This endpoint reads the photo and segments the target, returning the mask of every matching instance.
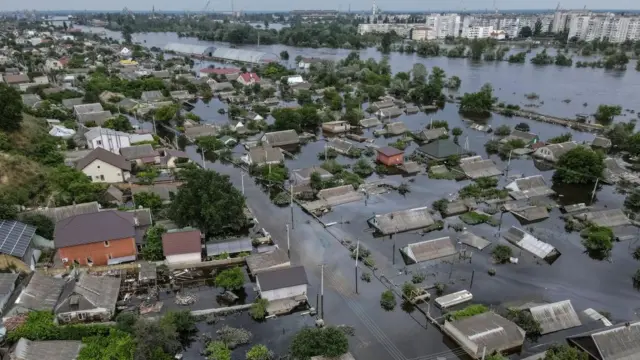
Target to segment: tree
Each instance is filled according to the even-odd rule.
[[[374,169],[369,160],[362,158],[364,159],[360,159],[353,165],[352,170],[355,174],[363,178],[365,178],[369,176],[373,173]]]
[[[504,125],[500,125],[494,132],[495,135],[500,136],[507,136],[511,134],[511,128],[508,126],[510,125],[502,124]]]
[[[244,197],[231,183],[228,176],[212,171],[197,169],[185,169],[180,173],[186,183],[181,185],[169,209],[169,218],[175,222],[181,227],[192,226],[201,229],[207,236],[215,236],[224,234],[230,231],[235,233],[246,226],[246,218],[244,211],[245,201]]]
[[[388,311],[390,311],[394,309],[397,303],[394,293],[390,290],[385,290],[381,295],[380,300],[380,304],[382,308]]]
[[[590,257],[599,260],[604,260],[609,256],[613,246],[614,235],[612,229],[607,227],[594,225],[585,230],[583,236],[585,237],[582,242],[586,249],[586,251]]]
[[[622,107],[618,105],[599,105],[599,106],[594,116],[596,120],[605,123],[609,123],[613,120],[615,116],[619,116],[622,112]]]
[[[231,360],[231,351],[223,342],[219,341],[212,341],[206,346],[205,353],[207,357],[207,360]]]
[[[528,132],[530,131],[530,127],[529,124],[525,123],[526,122],[521,122],[515,126],[515,129],[524,132]]]
[[[66,22],[67,21],[63,21],[63,28],[65,32],[68,30],[68,26]]]
[[[255,320],[260,321],[264,320],[266,316],[267,312],[267,310],[268,300],[260,298],[255,300],[251,307],[249,312],[251,317]]]
[[[36,229],[36,234],[45,238],[46,239],[53,239],[53,235],[55,227],[55,225],[51,219],[41,214],[33,213],[28,213],[20,216],[20,221],[26,224],[34,226]],[[11,218],[6,218],[0,216],[1,219],[9,219]]]
[[[246,360],[269,360],[273,359],[273,352],[270,351],[266,346],[259,344],[258,345],[254,345],[246,354]]]
[[[542,329],[540,323],[534,319],[532,314],[528,311],[523,310],[509,309],[507,316],[507,318],[515,323],[525,331],[527,338],[536,341],[541,335]]]
[[[586,353],[574,347],[569,346],[565,344],[555,344],[546,350],[543,360],[588,360],[590,356]]]
[[[82,203],[100,200],[102,189],[100,184],[94,183],[83,173],[75,169],[62,165],[54,168],[49,174],[48,181],[50,187],[54,194],[57,206],[69,205],[75,203]]]
[[[317,191],[322,190],[323,186],[323,181],[321,176],[317,171],[316,173],[315,171],[311,173],[310,178],[310,185],[313,190]]]
[[[131,312],[121,312],[116,318],[116,327],[117,329],[127,333],[133,333],[134,327],[138,319],[137,315]]]
[[[23,107],[22,99],[20,93],[14,88],[0,82],[0,100],[0,130],[11,132],[20,129],[23,117],[22,113]]]
[[[413,82],[418,83],[425,83],[428,72],[424,64],[420,63],[415,63],[412,68],[411,74],[413,78]]]
[[[18,212],[18,208],[14,204],[7,200],[2,198],[0,198],[0,219],[7,220],[13,220],[17,218]]]
[[[323,328],[304,328],[295,335],[292,341],[290,348],[291,355],[296,359],[305,360],[315,356],[322,356],[330,358],[342,355],[348,351],[348,340],[344,332],[335,327],[327,327]]]
[[[513,251],[510,246],[504,245],[497,245],[492,251],[492,256],[495,262],[501,264],[503,264],[509,262],[509,261],[512,256]]]
[[[280,53],[280,58],[283,60],[288,61],[289,59],[289,53],[285,50],[281,52]]]
[[[133,197],[135,205],[139,207],[151,209],[152,213],[156,216],[163,206],[162,200],[158,194],[149,192],[138,192],[140,193],[135,193]]]
[[[159,261],[164,259],[164,255],[162,241],[162,235],[167,231],[164,227],[160,225],[154,225],[147,229],[145,236],[145,243],[143,247],[141,252],[142,258],[148,261]]]
[[[583,146],[578,146],[561,155],[556,164],[556,170],[552,178],[554,183],[575,184],[589,184],[595,182],[597,178],[601,177],[605,167],[604,162],[604,157],[601,153],[593,151]]]
[[[180,350],[181,346],[176,329],[173,325],[153,320],[139,319],[134,328],[134,336],[136,344],[134,358],[137,360],[168,360],[173,358],[176,353]]]
[[[541,20],[539,19],[537,19],[534,25],[533,36],[540,36],[542,33],[542,27],[543,25]]]
[[[164,122],[169,121],[174,119],[178,113],[179,109],[179,107],[176,103],[171,105],[167,105],[155,110],[154,117],[157,121],[162,121]]]
[[[120,115],[113,118],[109,119],[104,123],[103,127],[111,129],[118,131],[122,131],[125,132],[133,130],[133,126],[127,117],[123,115]]]
[[[133,338],[128,334],[118,330],[112,329],[107,336],[96,336],[88,337],[83,339],[83,345],[78,355],[77,360],[130,360],[134,358],[135,349],[136,347]]]
[[[381,51],[384,53],[388,53],[390,52],[390,48],[393,41],[393,35],[388,32],[383,34],[381,41]]]
[[[226,290],[238,290],[243,288],[245,279],[244,278],[244,273],[240,267],[236,267],[227,269],[220,272],[215,278],[215,282],[216,286],[224,288]]]
[[[634,259],[640,261],[640,246],[636,247],[632,255]]]
[[[639,212],[640,210],[640,189],[635,189],[629,193],[626,197],[624,202],[624,206],[628,209],[634,212]]]
[[[132,43],[132,39],[133,29],[130,24],[127,24],[123,26],[122,31],[122,37],[124,41],[126,44],[130,44]]]
[[[493,87],[489,84],[485,84],[478,93],[465,93],[460,101],[460,105],[459,112],[466,113],[473,115],[478,115],[485,116],[490,115],[494,100],[493,97]]]
[[[532,36],[533,34],[531,27],[527,26],[525,26],[520,29],[519,36],[523,38],[528,38]]]
[[[173,326],[181,339],[188,340],[190,336],[197,332],[196,324],[196,320],[189,310],[183,310],[181,311],[170,311],[165,314],[161,319],[161,323]]]

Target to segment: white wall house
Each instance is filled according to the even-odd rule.
[[[287,84],[289,85],[303,83],[304,81],[304,79],[299,75],[294,75],[292,76],[288,76],[287,79]]]
[[[130,178],[131,164],[122,156],[110,152],[101,148],[97,148],[83,158],[78,161],[76,165],[76,169],[82,172],[94,182],[103,183],[121,183],[126,181]]]
[[[306,273],[303,266],[290,267],[261,272],[256,277],[256,281],[261,298],[272,301],[306,296],[308,292]]]
[[[192,228],[171,230],[163,234],[162,239],[164,256],[167,264],[196,263],[201,263],[202,257],[201,232]]]
[[[131,146],[129,134],[109,129],[98,127],[96,127],[85,133],[85,139],[86,137],[88,147],[92,149],[103,148],[116,154],[120,154],[120,149]]]
[[[535,157],[540,158],[547,161],[553,162],[557,162],[561,156],[570,150],[578,146],[578,144],[574,142],[564,142],[566,143],[552,144],[536,149],[532,155]]]
[[[56,59],[55,59],[50,58],[45,61],[45,66],[44,64],[45,71],[50,72],[56,70],[60,70],[64,68],[64,67],[60,61]]]

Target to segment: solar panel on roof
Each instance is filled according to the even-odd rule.
[[[36,230],[35,227],[16,221],[10,220],[0,220],[0,253],[7,254],[21,258],[24,256],[34,235]]]

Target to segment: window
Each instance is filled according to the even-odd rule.
[[[78,314],[78,319],[80,320],[84,320],[86,316],[85,313],[78,313],[77,316]]]
[[[100,165],[97,165],[97,168],[100,169]]]
[[[88,265],[92,265],[93,263],[92,258],[90,257],[88,257],[86,258],[87,262]]]
[[[112,254],[111,253],[107,254],[108,261],[109,260],[113,259],[112,258]]]
[[[103,180],[104,182],[105,177],[104,179],[104,175],[100,175],[100,180]]]
[[[108,241],[104,241],[104,245],[105,247],[109,247],[110,246],[110,242]]]
[[[97,140],[96,143],[98,145],[102,145],[102,141],[101,140]]]

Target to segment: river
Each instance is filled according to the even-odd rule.
[[[475,62],[469,59],[457,59],[442,57],[425,58],[414,54],[390,53],[389,58],[392,72],[409,71],[415,63],[422,63],[429,69],[435,66],[441,67],[450,76],[456,75],[462,79],[462,85],[458,93],[475,92],[485,83],[491,83],[495,89],[494,93],[502,102],[521,105],[534,104],[538,107],[534,110],[550,115],[564,117],[574,117],[576,113],[594,113],[600,104],[619,104],[625,109],[640,110],[637,100],[640,89],[640,72],[635,71],[635,61],[629,62],[627,71],[551,66],[535,66],[528,61],[524,64],[510,64],[506,62]],[[246,46],[247,49],[258,50],[276,55],[286,50],[290,56],[289,66],[294,66],[293,61],[296,56],[313,57],[336,60],[346,57],[350,51],[346,49],[310,48],[301,48],[277,44],[276,45]],[[136,33],[133,38],[135,42],[139,42],[149,47],[154,46],[162,48],[169,43],[176,42],[203,45],[229,45],[190,38],[179,38],[176,33]],[[102,28],[77,26],[84,31],[98,33],[105,32],[106,36],[115,39],[121,39],[121,33]],[[360,58],[372,58],[379,60],[383,55],[374,48],[359,50]],[[526,99],[524,95],[533,92],[539,94],[540,98],[533,102]],[[629,121],[636,116],[625,112],[616,121]],[[574,62],[580,60],[594,61],[596,58],[586,58],[574,56]],[[535,56],[535,48],[528,58]],[[521,50],[512,48],[512,52]],[[571,100],[568,104],[564,100]]]

